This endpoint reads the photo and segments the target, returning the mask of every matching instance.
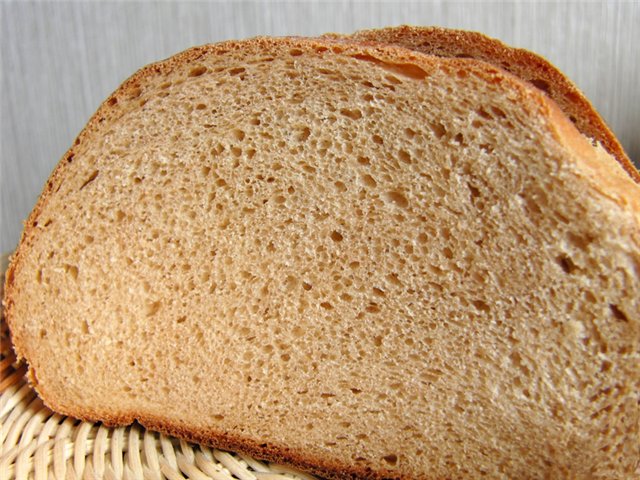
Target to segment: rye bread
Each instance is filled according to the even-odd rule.
[[[640,188],[609,153],[586,139],[547,94],[503,70],[478,60],[437,58],[398,47],[319,39],[257,39],[198,47],[138,71],[104,102],[54,171],[27,223],[7,275],[4,304],[17,354],[29,362],[30,380],[48,405],[62,413],[117,425],[134,421],[188,439],[292,464],[328,477],[414,478],[509,477],[627,478],[638,464],[638,392],[640,388]]]

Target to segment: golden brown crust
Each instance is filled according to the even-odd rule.
[[[20,294],[15,288],[14,279],[22,267],[22,259],[28,251],[38,230],[38,218],[44,206],[62,180],[78,146],[93,135],[98,135],[102,127],[121,114],[113,100],[130,94],[148,78],[165,75],[176,67],[196,60],[204,55],[217,55],[230,50],[246,48],[284,48],[299,47],[318,52],[332,50],[337,53],[365,56],[372,60],[397,64],[412,64],[427,70],[446,64],[452,69],[462,67],[491,82],[500,82],[517,93],[524,108],[535,112],[562,131],[571,131],[578,135],[571,123],[566,117],[553,113],[552,102],[537,89],[504,72],[481,61],[466,59],[436,59],[395,46],[349,42],[340,42],[329,39],[282,38],[278,39],[257,38],[242,42],[229,42],[193,48],[161,62],[144,67],[127,80],[101,105],[52,173],[37,203],[27,221],[19,246],[12,260],[6,275],[4,306],[6,319],[12,332],[16,332],[13,308],[15,296]],[[29,372],[30,380],[47,405],[56,411],[86,420],[103,422],[112,425],[125,425],[137,420],[146,427],[168,433],[195,442],[246,453],[270,461],[287,463],[328,478],[399,478],[396,473],[389,471],[374,471],[365,467],[336,464],[321,458],[312,458],[304,453],[293,451],[284,446],[265,443],[255,440],[235,437],[223,432],[193,430],[168,420],[135,413],[117,415],[106,412],[95,412],[64,407],[38,381],[33,363]],[[14,347],[19,358],[33,359],[32,353],[20,335],[13,335]],[[572,142],[566,142],[567,148],[573,148]]]
[[[446,57],[473,58],[493,64],[529,82],[550,96],[583,134],[600,142],[607,151],[615,157],[625,170],[636,182],[640,183],[640,174],[624,151],[621,145],[604,121],[581,91],[558,69],[542,57],[526,50],[511,47],[497,40],[476,32],[430,27],[402,26],[382,29],[360,31],[348,36],[330,35],[334,38],[385,43],[404,47],[427,54]]]

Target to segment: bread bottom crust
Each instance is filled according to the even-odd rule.
[[[135,422],[150,430],[158,432],[194,443],[204,445],[218,449],[245,454],[260,460],[287,465],[326,479],[407,480],[411,478],[389,471],[376,471],[368,467],[342,464],[318,457],[313,457],[292,449],[285,446],[233,435],[223,431],[191,429],[187,426],[179,425],[167,419],[151,415],[137,414],[133,413],[129,414],[116,415],[106,412],[71,410],[60,406],[41,390],[34,368],[29,366],[27,377],[32,388],[34,388],[47,407],[54,411],[86,422],[101,423],[109,427],[128,426]]]

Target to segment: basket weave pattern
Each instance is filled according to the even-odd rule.
[[[290,479],[313,480],[313,477],[282,466],[262,462],[241,454],[230,453],[191,443],[151,431],[135,423],[126,427],[110,428],[98,423],[83,422],[57,414],[48,409],[25,380],[26,366],[18,363],[13,352],[6,322],[1,317],[0,330],[0,480],[88,479],[125,480],[133,479],[170,480],[188,479],[199,480],[286,480]],[[0,285],[4,284],[4,273],[7,263],[7,255],[0,257]]]

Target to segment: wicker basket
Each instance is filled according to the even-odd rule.
[[[12,349],[7,325],[2,317],[0,327],[0,480],[17,479],[109,479],[145,479],[244,480],[284,480],[294,478],[309,480],[313,477],[282,466],[262,462],[241,454],[229,453],[190,443],[150,431],[135,423],[127,427],[109,428],[103,425],[80,421],[51,412],[25,381],[26,366],[17,363]],[[7,255],[0,257],[0,284],[4,284],[4,274],[7,264]]]

